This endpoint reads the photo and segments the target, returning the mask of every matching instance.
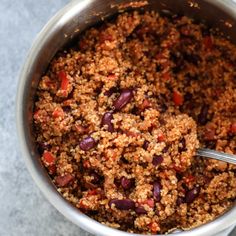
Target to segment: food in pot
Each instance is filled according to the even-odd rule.
[[[35,104],[34,119],[35,135],[42,161],[58,190],[62,196],[83,212],[103,224],[125,231],[139,233],[165,233],[175,229],[190,229],[214,219],[232,206],[236,196],[236,167],[227,163],[195,157],[195,152],[198,147],[206,147],[229,153],[236,153],[236,47],[221,36],[215,34],[205,26],[183,16],[162,17],[154,12],[131,12],[121,14],[111,22],[104,22],[100,27],[87,30],[77,44],[58,53],[52,61],[47,72],[40,81]]]

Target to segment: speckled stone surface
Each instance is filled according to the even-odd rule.
[[[90,235],[71,223],[52,207],[36,186],[25,167],[18,145],[16,133],[15,120],[15,96],[17,87],[19,71],[28,50],[34,38],[43,26],[54,13],[68,2],[68,0],[0,0],[0,92],[0,236],[77,236],[88,236]]]

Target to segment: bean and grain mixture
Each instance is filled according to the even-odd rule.
[[[46,74],[40,81],[35,104],[34,121],[36,140],[41,158],[59,192],[78,209],[103,224],[128,232],[156,234],[169,232],[174,229],[190,229],[214,219],[232,206],[236,196],[236,167],[227,163],[196,157],[195,152],[198,147],[206,147],[229,153],[236,153],[236,47],[221,36],[216,35],[203,24],[196,23],[184,16],[163,17],[153,12],[132,12],[121,14],[110,22],[104,22],[101,26],[87,30],[75,46],[57,53]]]

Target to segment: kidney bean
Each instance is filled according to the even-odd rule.
[[[44,142],[43,143],[39,143],[38,146],[38,151],[41,156],[43,154],[45,150],[50,150],[51,149],[51,145]]]
[[[129,160],[128,160],[124,157],[122,156],[120,159],[121,162],[125,164],[129,164]]]
[[[85,138],[79,143],[80,148],[84,151],[87,151],[93,148],[94,146],[95,148],[96,142],[91,136],[89,136]]]
[[[113,116],[112,112],[107,112],[103,115],[102,120],[102,126],[107,125],[107,130],[110,132],[114,132],[114,125],[112,123]]]
[[[71,111],[71,107],[69,106],[63,106],[62,108],[65,113],[69,113]]]
[[[122,177],[121,180],[121,186],[122,186],[124,190],[128,190],[129,189],[133,186],[134,182],[134,180],[133,179],[129,179],[125,177]]]
[[[155,166],[160,165],[162,163],[164,159],[163,160],[163,156],[159,155],[157,155],[153,157],[152,164]]]
[[[143,149],[147,150],[148,147],[150,143],[149,141],[145,140],[143,144]]]
[[[67,174],[63,176],[58,176],[55,178],[55,182],[57,186],[61,187],[65,187],[69,185],[73,179],[74,178],[71,174]]]
[[[114,93],[118,92],[118,91],[117,87],[113,87],[111,88],[107,91],[104,92],[104,95],[109,97]]]
[[[191,191],[190,189],[186,194],[185,199],[186,203],[190,203],[189,204],[193,202],[194,202],[194,201],[198,196],[200,192],[200,187],[196,186],[198,187],[194,187]]]
[[[184,60],[192,64],[197,65],[198,65],[201,60],[201,58],[196,54],[192,54],[184,53],[183,57],[184,55]]]
[[[165,153],[167,153],[169,149],[169,146],[167,145],[163,148],[162,152]]]
[[[206,105],[206,104],[202,106],[200,113],[198,116],[198,121],[201,125],[205,125],[207,122],[207,118],[209,107],[209,105]]]
[[[186,142],[185,138],[182,138],[180,141],[180,147],[179,145],[178,150],[180,153],[186,151],[187,150],[186,146]]]
[[[193,95],[191,93],[187,92],[184,96],[184,100],[187,101],[193,100],[192,99]]]
[[[177,206],[179,206],[185,202],[183,197],[178,197],[176,202]]]
[[[96,172],[92,172],[91,175],[93,178],[91,182],[94,184],[98,184],[100,181],[100,177]]]
[[[135,208],[135,212],[138,214],[145,214],[148,212],[143,208],[145,207],[140,206]]]
[[[163,113],[167,111],[168,109],[167,105],[163,103],[160,105],[160,112]]]
[[[209,36],[210,35],[210,31],[209,27],[205,26],[204,26],[201,28],[202,36]]]
[[[117,99],[113,104],[113,105],[116,111],[117,110],[121,110],[124,106],[130,102],[133,96],[133,91],[130,89],[126,89],[122,90],[122,91],[120,95]]]
[[[154,182],[153,187],[153,194],[154,198],[158,203],[161,199],[161,184],[158,182]]]
[[[215,138],[215,129],[210,127],[207,127],[204,133],[204,139],[208,141],[213,141]]]
[[[121,200],[117,199],[114,199],[110,200],[109,204],[110,208],[113,203],[117,209],[122,210],[134,210],[135,208],[135,202],[129,199],[125,199]]]

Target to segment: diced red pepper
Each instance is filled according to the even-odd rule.
[[[97,190],[95,189],[91,190],[89,190],[87,194],[91,196],[93,195],[97,195]]]
[[[68,89],[69,81],[67,77],[67,75],[65,71],[60,71],[58,75],[61,81],[61,90],[67,90]]]
[[[236,134],[236,122],[232,124],[230,128],[230,133],[235,134]]]
[[[88,206],[83,202],[85,202],[82,198],[79,203],[79,207],[83,209],[88,209]]]
[[[144,201],[143,200],[143,204],[147,204],[150,208],[154,208],[154,200],[152,199],[148,199]]]
[[[148,99],[144,99],[141,105],[141,110],[145,110],[145,109],[150,107],[151,105],[150,101]]]
[[[49,165],[53,165],[55,163],[56,159],[54,155],[50,152],[49,151],[45,151],[43,154],[43,155],[42,159],[45,164]]]
[[[76,131],[80,134],[82,134],[87,133],[85,132],[89,129],[81,125],[77,124],[75,126]]]
[[[54,164],[52,165],[51,165],[47,167],[49,172],[49,174],[53,175],[54,174],[56,173],[56,165]]]
[[[170,74],[171,73],[167,72],[162,75],[162,76],[164,80],[165,81],[169,81],[171,78]]]
[[[88,47],[88,45],[85,39],[81,39],[79,42],[79,46],[81,50],[86,50]]]
[[[176,106],[179,106],[183,104],[184,100],[182,94],[181,95],[178,91],[174,91],[173,94],[173,100]]]
[[[62,187],[68,186],[74,178],[71,174],[67,174],[63,176],[58,176],[55,178],[55,182],[57,186]]]
[[[212,39],[211,36],[207,36],[203,38],[203,43],[206,49],[212,49],[213,45]]]
[[[52,114],[53,117],[56,118],[60,117],[63,118],[64,116],[64,112],[62,108],[59,107],[55,108],[55,109]]]
[[[124,130],[124,132],[127,136],[134,137],[139,137],[140,135],[140,133],[127,130]]]
[[[110,80],[114,80],[118,77],[114,74],[110,74],[106,77]]]
[[[184,178],[185,182],[185,183],[189,184],[187,183],[189,183],[193,182],[195,179],[195,177],[193,175],[189,175]]]
[[[175,165],[174,163],[173,168],[177,173],[182,172],[183,172],[183,168],[181,166],[177,165]]]
[[[163,133],[160,133],[157,138],[158,142],[163,142],[165,139],[165,137]]]
[[[84,160],[83,163],[83,167],[86,168],[90,168],[90,166],[91,166],[89,161],[88,160]]]
[[[160,229],[160,228],[158,224],[159,223],[153,222],[148,225],[152,233],[157,233]]]
[[[158,53],[155,57],[157,60],[159,60],[166,59],[166,58],[162,52]]]
[[[40,119],[39,118],[39,116],[40,110],[38,110],[34,112],[33,118],[36,120]]]
[[[104,43],[106,41],[113,41],[113,36],[110,34],[102,32],[99,36],[99,39],[100,43]]]

